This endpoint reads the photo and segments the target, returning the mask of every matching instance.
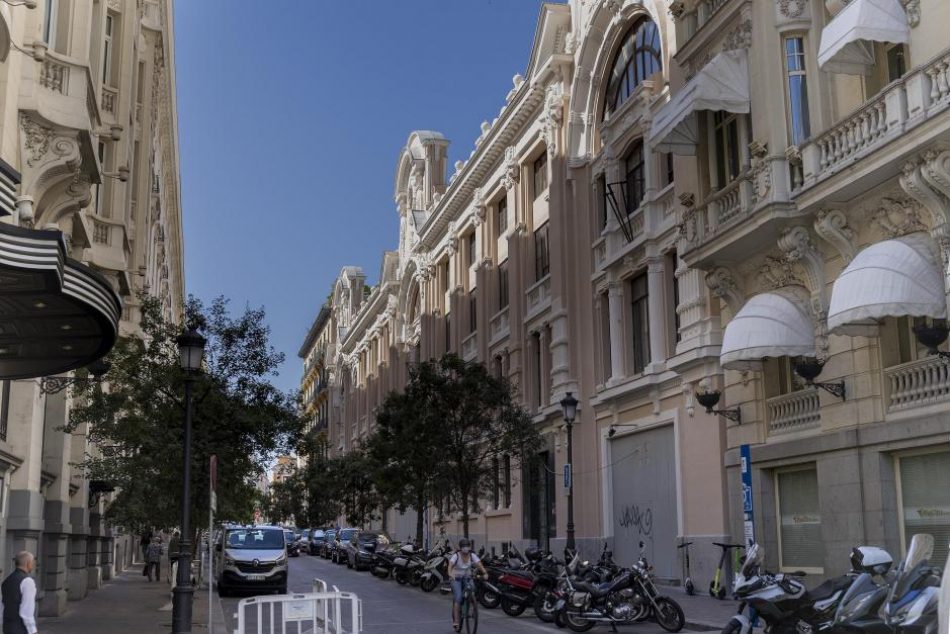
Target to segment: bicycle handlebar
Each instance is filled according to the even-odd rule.
[[[744,548],[745,546],[741,544],[729,544],[714,542],[713,545],[722,548],[726,549],[737,548]]]

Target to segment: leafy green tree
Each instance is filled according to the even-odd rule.
[[[367,452],[360,448],[355,448],[341,456],[331,459],[328,466],[330,477],[330,489],[339,502],[346,520],[352,526],[361,527],[379,517],[380,497],[376,485],[378,479],[377,464]]]
[[[114,523],[136,530],[144,526],[173,527],[179,524],[182,483],[183,373],[179,366],[176,339],[182,328],[165,317],[157,301],[142,296],[140,332],[120,338],[107,359],[111,364],[105,389],[90,386],[77,390],[67,429],[71,433],[86,433],[97,449],[85,458],[84,465],[90,478],[107,480],[116,486],[118,492],[106,512]],[[192,465],[192,517],[204,517],[209,501],[209,456],[218,455],[218,517],[235,521],[250,521],[257,501],[253,481],[263,470],[269,457],[296,445],[301,426],[294,396],[282,393],[269,381],[284,358],[268,344],[269,332],[263,309],[247,309],[233,317],[226,300],[220,297],[207,306],[191,297],[186,308],[186,320],[197,326],[206,340],[204,369],[194,377]]]

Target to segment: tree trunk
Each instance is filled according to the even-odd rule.
[[[469,494],[467,490],[462,492],[462,508],[463,530],[463,535],[467,540],[469,537]]]
[[[415,539],[417,544],[423,544],[424,522],[425,505],[426,503],[424,498],[422,495],[418,495],[416,501],[417,516],[416,523],[416,535]]]

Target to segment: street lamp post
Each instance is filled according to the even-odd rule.
[[[183,446],[183,476],[180,547],[178,560],[177,579],[173,597],[172,634],[191,634],[192,606],[194,591],[191,581],[191,563],[192,559],[191,544],[190,511],[191,493],[190,489],[191,469],[192,422],[191,401],[192,386],[196,374],[201,368],[205,339],[195,330],[189,327],[176,340],[179,350],[179,359],[181,367],[184,371],[185,413]]]
[[[567,392],[565,397],[560,401],[566,426],[567,436],[567,464],[566,475],[568,492],[567,497],[567,542],[566,547],[572,551],[576,550],[575,538],[573,492],[573,449],[572,430],[577,410],[578,401],[573,397],[571,392]]]

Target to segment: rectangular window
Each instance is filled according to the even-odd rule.
[[[948,543],[950,543],[950,486],[935,486],[934,482],[950,482],[950,450],[914,456],[900,457],[899,462],[901,517],[905,549],[909,546],[913,535],[920,533],[930,534],[935,538],[934,551],[930,564],[942,569],[946,563],[948,556]]]
[[[735,114],[722,111],[716,111],[713,116],[716,159],[716,173],[717,177],[716,188],[721,189],[727,186],[738,177],[740,164],[738,118]]]
[[[448,292],[450,285],[450,265],[448,261],[445,261],[442,265],[442,292],[444,293]]]
[[[507,205],[507,197],[503,197],[497,202],[496,213],[496,236],[500,238],[504,234],[507,229],[508,214]]]
[[[499,311],[507,307],[509,303],[509,290],[508,267],[508,263],[507,260],[498,266],[498,309]]]
[[[469,296],[469,324],[470,328],[468,332],[473,333],[477,330],[477,293],[473,292]]]
[[[451,315],[447,314],[445,318],[445,352],[447,353],[451,351]]]
[[[532,338],[534,352],[532,361],[533,367],[534,383],[533,381],[534,392],[532,402],[535,411],[540,409],[542,401],[541,397],[543,381],[542,380],[542,361],[541,338],[540,333],[533,333]]]
[[[606,291],[600,294],[600,311],[601,359],[601,364],[602,382],[606,383],[611,376],[611,354],[610,331],[609,306],[609,293]]]
[[[887,60],[888,82],[896,81],[906,73],[906,47],[902,44],[896,44],[887,49]]]
[[[500,460],[495,456],[492,460],[492,509],[499,509],[501,488],[500,485]]]
[[[105,30],[103,56],[102,82],[107,85],[112,85],[111,76],[113,45],[114,15],[108,12],[105,21]]]
[[[814,467],[776,472],[776,486],[778,501],[780,552],[780,568],[785,569],[803,569],[807,571],[819,572],[823,570],[824,554],[821,530],[821,519],[817,473]]]
[[[550,273],[549,242],[548,225],[546,222],[544,225],[535,231],[534,236],[535,258],[535,278],[538,282]]]
[[[642,373],[650,361],[650,341],[647,274],[641,274],[633,279],[630,284],[631,294],[632,328],[632,370],[634,374]]]
[[[791,143],[797,146],[810,136],[810,124],[807,91],[804,42],[802,37],[787,37],[785,41],[785,55],[788,92],[789,122],[791,130]]]
[[[46,0],[45,7],[44,23],[43,28],[44,40],[51,49],[55,49],[58,17],[59,0]]]
[[[638,142],[626,159],[626,183],[627,215],[631,214],[641,205],[645,192],[645,179],[643,144]]]
[[[0,440],[6,441],[8,425],[10,400],[11,380],[5,380],[0,383]]]
[[[671,152],[666,154],[662,155],[662,164],[663,168],[661,173],[663,174],[663,186],[665,187],[673,183],[675,178],[673,161],[674,163],[673,155]]]
[[[535,161],[533,167],[534,189],[534,197],[537,198],[548,189],[547,160],[547,155],[545,150]]]
[[[98,215],[102,216],[102,201],[104,193],[103,190],[105,184],[100,184],[96,186],[95,213]],[[97,153],[101,168],[105,171],[106,170],[105,161],[105,147],[104,143],[100,142],[98,144],[98,151]]]
[[[512,486],[511,475],[511,459],[509,455],[505,455],[503,458],[503,492],[504,504],[507,509],[511,506],[511,490]]]
[[[677,309],[680,302],[679,284],[676,272],[678,265],[678,258],[676,252],[672,252],[666,256],[666,269],[671,291],[670,313],[673,330],[671,340],[672,346],[671,355],[675,354],[676,345],[681,339],[680,329],[681,323],[680,315]]]
[[[598,217],[599,221],[598,226],[599,231],[602,232],[605,230],[607,223],[608,205],[606,179],[605,175],[601,174],[597,179],[597,185],[599,194],[599,202]]]
[[[476,234],[474,231],[469,234],[468,235],[466,240],[467,244],[467,251],[468,265],[471,266],[475,264],[476,258]]]

